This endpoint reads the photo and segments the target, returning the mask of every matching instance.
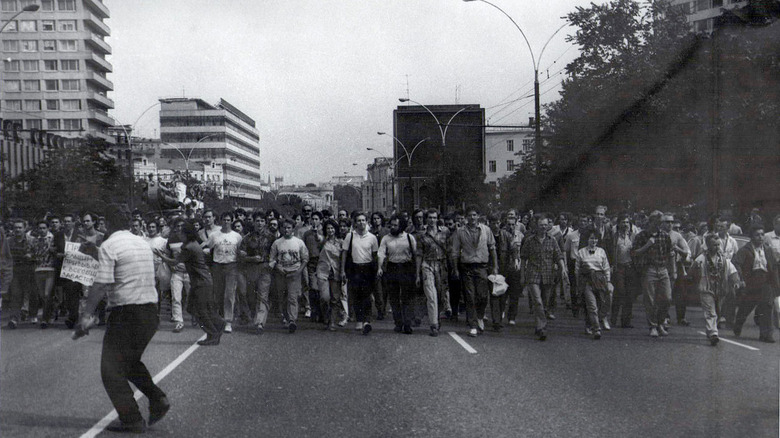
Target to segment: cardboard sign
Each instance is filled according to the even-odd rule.
[[[82,284],[86,286],[92,286],[99,269],[99,262],[92,257],[78,251],[81,244],[75,242],[66,242],[65,252],[65,256],[62,263],[61,278],[65,278]]]

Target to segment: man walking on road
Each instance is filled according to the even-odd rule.
[[[128,382],[132,382],[149,400],[149,425],[154,424],[166,414],[170,407],[166,394],[154,383],[150,374],[141,359],[143,353],[156,331],[159,323],[157,308],[158,297],[155,287],[155,276],[152,250],[143,238],[134,235],[129,231],[122,230],[111,234],[99,248],[99,270],[87,300],[86,310],[81,316],[80,324],[74,335],[74,340],[84,335],[94,321],[91,316],[102,297],[107,297],[110,314],[103,342],[101,362],[101,375],[104,386],[120,418],[109,426],[107,430],[117,432],[144,433],[147,425],[133,396],[133,391]]]

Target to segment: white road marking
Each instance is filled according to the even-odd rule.
[[[154,383],[157,384],[175,369],[179,365],[191,355],[199,346],[196,342],[185,351],[156,375],[153,378]],[[93,438],[102,432],[110,423],[118,418],[117,410],[113,410],[104,417],[93,426],[90,430],[83,434],[80,438]],[[136,390],[134,394],[134,399],[139,400],[143,395],[140,390]],[[205,333],[198,341],[206,338]]]
[[[759,351],[759,348],[757,348],[743,344],[720,337],[720,341],[726,342],[732,344],[754,351]],[[698,333],[706,336],[706,333],[699,331]]]
[[[478,352],[473,348],[464,340],[458,335],[454,332],[448,332],[449,335],[457,342],[468,352],[472,354],[476,354]]]

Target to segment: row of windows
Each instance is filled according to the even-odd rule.
[[[40,0],[40,4],[37,0],[0,0],[0,9],[3,12],[17,12],[28,6],[39,4],[42,11],[70,11],[68,12],[76,11],[76,0]]]
[[[82,130],[82,119],[45,119],[46,124],[45,129],[50,130]],[[25,119],[23,125],[22,120],[8,120],[12,128],[19,129],[28,129],[26,130],[36,129],[40,130],[44,129],[44,120],[42,119]]]
[[[11,53],[20,52],[38,52],[39,50],[43,52],[74,52],[78,51],[78,40],[44,40],[40,41],[36,40],[3,40],[3,51]]]
[[[62,32],[77,32],[77,20],[40,20],[40,30],[43,32],[53,32],[57,31]],[[16,20],[8,22],[3,32],[38,32],[38,27],[37,20]]]
[[[492,160],[488,162],[488,171],[491,173],[496,173],[497,171],[497,162],[494,160]],[[510,171],[510,172],[515,170],[515,165],[514,160],[507,160],[506,163],[506,171]]]
[[[78,79],[64,79],[60,80],[54,79],[49,79],[45,80],[3,80],[3,90],[6,92],[19,92],[23,91],[28,92],[37,92],[41,91],[41,82],[43,82],[43,91],[81,91],[81,81]]]
[[[80,63],[78,59],[66,60],[13,60],[7,59],[3,61],[4,71],[7,72],[17,72],[22,71],[27,72],[48,71],[46,72],[67,71],[80,71]],[[41,64],[42,62],[42,70],[40,70]]]
[[[6,110],[17,111],[41,111],[44,109],[48,111],[56,111],[60,110],[65,111],[78,111],[82,109],[82,103],[80,99],[65,99],[61,100],[53,99],[48,99],[44,100],[5,100],[4,105]]]
[[[259,136],[255,133],[230,120],[223,116],[177,116],[175,117],[160,117],[160,123],[161,127],[205,126],[228,126],[246,136],[255,140],[259,140]]]

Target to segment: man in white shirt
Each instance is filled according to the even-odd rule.
[[[224,329],[225,333],[232,333],[232,324],[236,299],[236,293],[238,277],[237,259],[238,255],[238,248],[242,238],[240,234],[232,230],[233,214],[225,211],[220,217],[222,225],[221,229],[210,234],[209,239],[203,244],[205,247],[204,252],[210,252],[213,257],[213,263],[211,267],[214,287],[215,304],[223,303],[223,310],[221,314],[227,322]],[[238,301],[245,303],[246,299]]]
[[[773,221],[773,231],[769,232],[764,235],[764,244],[770,249],[773,256],[776,262],[780,263],[780,215],[776,215]]]
[[[367,230],[367,217],[365,213],[359,213],[355,216],[354,229],[343,239],[341,257],[341,275],[342,281],[347,280],[349,294],[353,297],[357,322],[356,330],[361,330],[366,336],[371,330],[371,301],[376,275],[376,263],[378,248],[377,238]],[[347,269],[347,258],[351,259],[351,268]]]
[[[308,263],[309,253],[303,241],[294,235],[294,222],[287,218],[283,223],[283,236],[272,243],[269,258],[269,266],[274,272],[274,281],[278,291],[278,296],[287,296],[286,318],[289,323],[288,327],[289,333],[293,333],[297,330],[298,302],[302,289],[302,273]]]

